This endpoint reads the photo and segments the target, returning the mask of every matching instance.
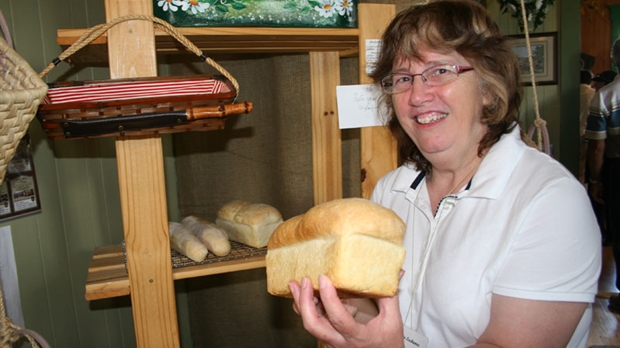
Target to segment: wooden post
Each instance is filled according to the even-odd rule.
[[[366,127],[361,129],[361,157],[362,183],[362,197],[369,198],[378,180],[385,174],[396,167],[398,162],[396,147],[396,142],[390,133],[388,127]],[[366,73],[367,64],[366,57],[367,40],[372,39],[380,39],[385,29],[395,14],[395,7],[391,6],[386,9],[386,5],[367,3],[360,3],[358,6],[358,20],[360,33],[359,42],[360,84],[366,84],[372,82]]]
[[[342,159],[341,134],[338,124],[338,119],[336,95],[336,86],[340,84],[340,58],[338,52],[310,52],[311,105],[312,113],[312,128],[314,203],[318,204],[342,197]]]
[[[175,348],[180,346],[168,232],[168,223],[161,137],[152,135],[125,139],[117,138],[116,145],[123,223],[126,247],[127,264],[137,345],[142,348]],[[108,31],[109,64],[111,78],[140,77],[156,76],[157,70],[153,24],[143,19],[121,23]],[[106,0],[106,17],[108,21],[117,17],[133,14],[142,14],[153,15],[152,0]]]

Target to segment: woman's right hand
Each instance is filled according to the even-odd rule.
[[[377,299],[378,314],[365,324],[357,322],[354,317],[338,297],[335,287],[328,277],[321,275],[319,279],[319,292],[320,300],[314,296],[314,291],[309,278],[303,278],[301,285],[294,281],[289,284],[294,300],[294,309],[302,318],[305,329],[319,340],[325,343],[326,347],[341,348],[395,348],[404,347],[403,338],[403,327],[399,309],[397,296]]]

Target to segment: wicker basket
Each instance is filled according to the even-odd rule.
[[[151,77],[50,84],[48,97],[40,107],[37,115],[47,136],[55,140],[114,136],[118,137],[182,132],[198,130],[224,129],[225,116],[252,112],[251,102],[235,103],[239,90],[238,82],[221,66],[209,58],[190,41],[167,22],[152,16],[132,15],[117,18],[107,23],[90,28],[56,59],[39,74],[42,78],[59,63],[106,32],[110,28],[122,22],[132,20],[146,20],[176,39],[189,51],[195,54],[208,64],[219,71],[222,75],[200,75],[173,77]],[[197,87],[212,83],[221,87],[209,88]],[[122,89],[124,97],[117,96]]]
[[[0,119],[1,123],[0,134],[0,183],[4,178],[7,165],[15,154],[18,144],[27,131],[31,120],[35,117],[38,107],[47,93],[48,87],[26,61],[10,47],[4,39],[0,38],[0,67],[1,71],[0,80]]]
[[[10,38],[4,17],[0,11],[0,25],[3,34],[6,39],[0,38],[0,121],[0,183],[4,179],[7,166],[15,154],[20,141],[26,133],[30,122],[35,116],[39,105],[47,93],[48,87],[21,56],[16,52],[6,40],[10,42]],[[25,337],[32,347],[42,347],[49,348],[49,345],[42,336],[35,332],[16,325],[7,315],[3,297],[2,284],[0,284],[0,348],[12,348],[12,344]]]

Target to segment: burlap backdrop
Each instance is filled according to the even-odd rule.
[[[229,117],[225,130],[175,135],[173,139],[178,179],[179,202],[181,216],[196,215],[213,221],[218,208],[226,202],[239,199],[253,202],[269,204],[279,209],[285,219],[303,213],[313,205],[309,62],[307,54],[269,57],[255,57],[245,60],[228,60],[224,57],[215,57],[239,82],[241,89],[238,101],[252,101],[255,109],[251,114]],[[316,347],[318,342],[304,331],[299,318],[291,309],[292,300],[273,297],[267,293],[264,268],[187,280],[191,328],[195,347],[267,347]],[[343,131],[343,197],[360,196],[360,173],[359,130]],[[341,59],[341,84],[358,84],[358,58]],[[173,74],[215,72],[202,64],[173,64]],[[397,11],[412,1],[397,3]]]

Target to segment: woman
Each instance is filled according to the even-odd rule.
[[[397,297],[377,299],[378,315],[366,323],[356,322],[353,315],[360,307],[356,304],[340,302],[328,277],[320,277],[320,301],[314,296],[306,278],[299,284],[291,282],[295,310],[301,315],[306,329],[330,347],[585,347],[591,318],[590,302],[594,302],[601,260],[600,235],[584,189],[568,171],[550,157],[523,142],[523,133],[517,123],[521,96],[518,61],[507,45],[497,26],[483,7],[471,0],[444,0],[415,6],[398,14],[384,33],[381,55],[372,78],[383,87],[385,104],[393,111],[388,125],[398,141],[399,153],[406,163],[379,180],[371,199],[394,210],[407,224],[405,243],[407,255]]]

